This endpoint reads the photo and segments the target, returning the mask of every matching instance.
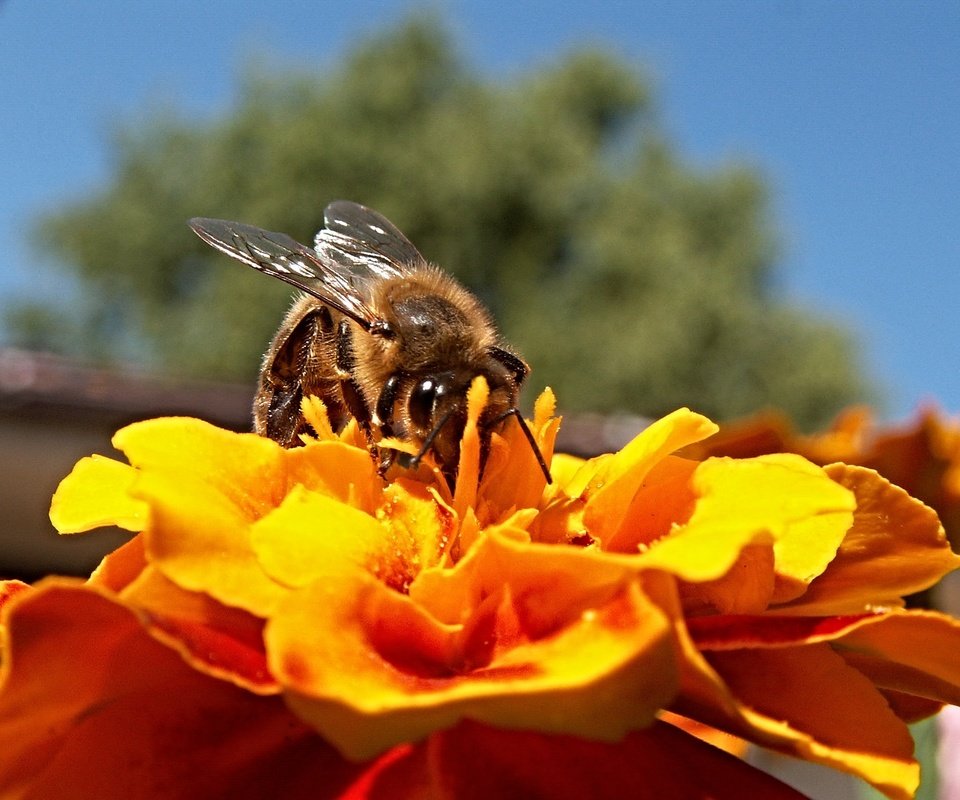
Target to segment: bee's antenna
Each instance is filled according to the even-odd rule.
[[[490,424],[495,424],[500,421],[511,415],[515,417],[533,452],[546,480],[547,484],[552,484],[552,477],[538,445],[533,435],[518,408],[514,407],[503,412],[494,419]]]
[[[491,421],[491,426],[512,415],[516,418],[520,428],[529,443],[547,483],[552,485],[552,477],[538,445],[533,435],[518,409],[514,407],[506,410]],[[434,440],[456,409],[456,407],[451,407],[437,422],[426,437],[419,451],[408,463],[410,468],[416,469],[420,461],[429,450]]]

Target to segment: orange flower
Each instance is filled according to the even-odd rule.
[[[687,455],[699,458],[715,455],[746,457],[778,452],[795,452],[822,466],[837,461],[869,467],[936,510],[954,547],[960,547],[960,419],[948,417],[933,407],[921,409],[913,420],[898,426],[880,426],[866,407],[852,407],[841,413],[827,431],[813,435],[800,435],[784,416],[769,412],[726,425],[718,435],[691,448]]]
[[[472,387],[455,491],[430,464],[381,480],[354,425],[334,435],[319,402],[306,405],[317,437],[290,451],[253,435],[232,434],[191,419],[160,419],[123,428],[113,440],[130,465],[96,457],[81,461],[56,493],[50,516],[64,533],[115,523],[139,532],[82,584],[55,578],[14,594],[3,617],[9,630],[0,702],[1,790],[46,798],[78,759],[88,793],[101,795],[120,763],[131,785],[114,796],[153,797],[202,771],[207,785],[232,796],[268,785],[317,796],[464,796],[466,786],[554,797],[608,796],[791,796],[791,792],[668,723],[679,715],[781,751],[851,771],[895,798],[910,797],[918,778],[904,721],[928,715],[942,702],[960,703],[959,625],[946,616],[902,611],[901,595],[929,585],[957,565],[934,513],[868,470],[839,465],[825,470],[796,455],[693,461],[672,454],[714,433],[714,423],[684,409],[656,422],[620,452],[585,461],[552,454],[558,423],[549,391],[539,399],[530,427],[556,479],[549,486],[515,423],[495,437],[481,478],[477,426],[487,389],[480,380]],[[157,770],[160,758],[177,770]]]

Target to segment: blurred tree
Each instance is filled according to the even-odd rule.
[[[704,171],[683,163],[657,131],[646,85],[633,68],[608,54],[586,49],[512,81],[485,80],[465,66],[436,20],[419,17],[360,46],[335,70],[318,75],[273,71],[248,76],[232,113],[205,124],[166,113],[138,123],[116,138],[114,176],[102,192],[38,220],[38,244],[75,275],[93,299],[80,309],[50,312],[19,308],[9,318],[24,340],[49,346],[68,318],[71,343],[89,343],[88,357],[138,357],[172,371],[232,378],[252,376],[291,295],[285,287],[242,268],[200,242],[184,225],[195,214],[245,221],[310,242],[328,200],[351,198],[384,212],[432,259],[454,272],[489,304],[504,330],[534,367],[532,386],[554,385],[564,409],[623,410],[654,415],[685,403],[721,419],[775,404],[806,426],[822,422],[865,391],[850,338],[834,324],[776,300],[770,286],[775,253],[762,182],[749,167]]]

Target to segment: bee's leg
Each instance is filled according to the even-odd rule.
[[[529,367],[523,360],[514,354],[500,347],[494,346],[488,347],[488,354],[493,358],[502,364],[513,373],[514,379],[517,386],[521,385],[529,373]]]
[[[336,342],[336,369],[344,402],[349,412],[357,420],[369,443],[373,442],[370,413],[359,385],[353,376],[355,364],[350,327],[350,323],[344,319],[338,326]]]
[[[373,422],[379,429],[382,436],[387,437],[394,435],[394,408],[399,390],[405,374],[399,371],[390,376],[385,383],[376,403]],[[382,476],[397,459],[397,451],[387,448],[382,448],[379,455],[378,469]]]
[[[377,400],[373,422],[378,426],[383,436],[390,436],[394,435],[393,424],[393,412],[401,382],[404,374],[397,372],[388,378]]]

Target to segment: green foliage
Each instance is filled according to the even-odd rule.
[[[231,114],[207,123],[162,114],[117,137],[114,176],[103,192],[38,221],[39,243],[78,277],[94,299],[75,321],[100,359],[136,352],[171,371],[231,378],[252,376],[289,299],[288,289],[218,255],[190,233],[184,221],[195,215],[241,220],[310,242],[326,202],[342,196],[379,209],[395,222],[428,257],[454,272],[489,304],[504,330],[534,367],[532,386],[554,385],[563,408],[655,414],[686,404],[722,419],[775,404],[806,425],[819,423],[865,391],[846,332],[774,298],[769,288],[775,253],[761,180],[747,167],[703,171],[684,164],[655,129],[646,84],[632,67],[604,53],[587,49],[512,81],[491,82],[465,67],[440,25],[418,18],[361,45],[334,71],[312,74],[280,72],[248,77]],[[23,310],[12,318],[22,334],[44,343],[55,339],[44,327],[61,319]]]

